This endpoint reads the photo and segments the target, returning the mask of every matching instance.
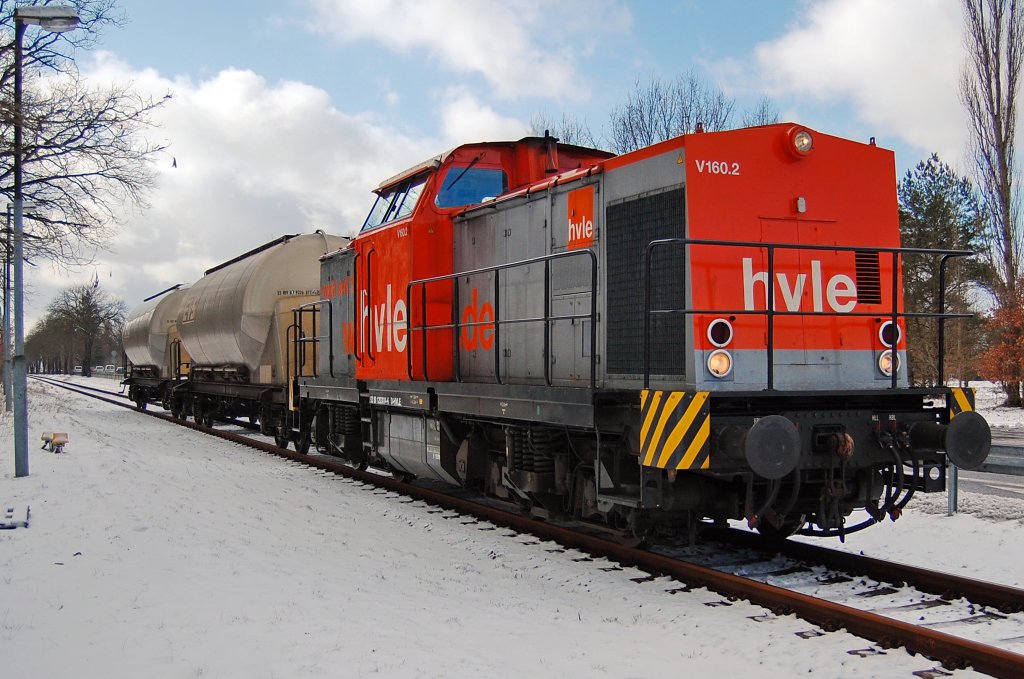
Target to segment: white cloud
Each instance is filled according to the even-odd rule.
[[[287,233],[309,232],[318,228],[334,234],[351,234],[360,227],[379,181],[452,145],[448,140],[411,138],[369,116],[339,112],[325,91],[299,82],[270,83],[250,71],[226,70],[200,82],[165,77],[152,70],[135,71],[111,55],[101,53],[82,66],[85,77],[96,84],[131,81],[138,91],[159,97],[170,91],[173,97],[156,116],[159,127],[149,132],[153,140],[169,144],[168,152],[156,159],[158,185],[149,197],[151,207],[141,213],[127,209],[110,253],[98,253],[96,265],[71,273],[44,266],[32,271],[34,291],[30,316],[36,319],[60,287],[89,280],[96,271],[106,289],[133,306],[146,296],[176,283],[194,281],[210,266]],[[497,117],[483,107],[475,107],[487,126]]]
[[[522,121],[501,115],[489,106],[481,103],[467,91],[459,88],[450,88],[443,93],[439,103],[444,136],[451,147],[468,141],[487,141],[517,139],[529,134],[529,126]]]
[[[610,2],[593,0],[564,0],[554,3],[537,0],[506,0],[501,3],[476,0],[309,0],[316,15],[309,28],[344,41],[371,40],[394,52],[417,55],[422,52],[450,71],[484,76],[501,98],[538,96],[558,98],[586,95],[586,87],[577,74],[577,54],[587,55],[599,34],[619,29],[630,24],[630,13]]]
[[[326,91],[300,82],[269,82],[251,71],[227,69],[197,83],[187,78],[169,78],[151,69],[135,70],[109,53],[98,53],[82,65],[84,77],[97,85],[130,82],[142,94],[160,98],[170,91],[172,97],[155,117],[159,126],[148,133],[155,142],[168,144],[167,152],[156,159],[157,185],[149,197],[150,208],[144,211],[127,209],[109,252],[96,253],[96,264],[71,272],[43,265],[29,273],[33,290],[28,309],[29,325],[42,314],[47,303],[63,286],[90,281],[97,273],[104,288],[133,307],[144,298],[176,283],[193,282],[209,267],[284,234],[322,229],[332,234],[351,235],[360,227],[372,201],[371,191],[381,180],[455,145],[476,140],[514,139],[529,133],[525,123],[502,115],[461,88],[450,88],[436,95],[441,128],[433,138],[415,138],[382,122],[372,115],[339,111]]]
[[[781,38],[756,46],[749,64],[735,61],[718,63],[718,74],[734,86],[752,91],[767,91],[783,109],[790,109],[801,100],[816,103],[852,105],[859,120],[875,134],[901,138],[924,153],[936,151],[946,160],[957,165],[962,159],[966,139],[965,116],[958,100],[959,71],[963,60],[960,3],[929,0],[828,0],[805,4],[798,21]]]

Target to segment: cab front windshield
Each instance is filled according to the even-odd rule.
[[[407,217],[412,213],[419,199],[429,174],[421,174],[406,180],[378,194],[377,198],[361,230],[365,231],[389,222]]]

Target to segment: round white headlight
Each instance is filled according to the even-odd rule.
[[[800,155],[807,155],[813,150],[814,142],[813,137],[808,130],[799,130],[793,135],[792,140],[794,150]]]
[[[708,357],[707,362],[708,371],[716,378],[723,378],[729,375],[733,367],[733,360],[731,354],[727,351],[723,349],[714,350]]]
[[[878,362],[878,368],[885,376],[890,377],[892,376],[894,370],[899,371],[899,358],[894,354],[892,350],[886,350],[879,355]]]

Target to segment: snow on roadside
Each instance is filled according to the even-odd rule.
[[[721,597],[705,590],[669,595],[672,581],[634,582],[642,573],[501,530],[161,422],[33,382],[31,384],[31,476],[14,480],[9,416],[4,416],[0,501],[31,504],[31,528],[0,532],[0,649],[4,677],[324,677],[373,675],[390,677],[647,676],[743,672],[765,677],[813,676],[890,677],[932,668],[935,664],[897,649],[863,659],[847,653],[871,644],[841,632],[805,640],[795,635],[811,626],[791,616],[777,617],[743,602],[720,605]],[[1022,524],[910,512],[902,520],[864,532],[880,536],[864,548],[911,552],[947,570],[998,570],[1003,579],[1018,578]],[[38,450],[34,440],[45,427],[69,431],[68,453],[58,456]],[[1015,550],[1013,561],[998,554]]]

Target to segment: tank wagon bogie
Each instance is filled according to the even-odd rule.
[[[899,276],[902,263],[892,153],[788,123],[726,132],[690,134],[616,158],[534,137],[512,144],[468,144],[383,183],[374,208],[353,244],[321,260],[321,304],[302,310],[320,325],[316,371],[297,380],[303,411],[319,448],[357,463],[476,488],[517,502],[538,514],[597,518],[638,533],[695,528],[701,520],[746,519],[767,533],[839,535],[900,511],[915,491],[942,490],[947,456],[960,466],[975,467],[986,456],[991,436],[983,419],[971,410],[969,389],[910,389],[906,376],[905,308]],[[868,520],[850,527],[847,517],[865,508]],[[445,192],[469,178],[459,200]],[[971,254],[935,251],[939,259]]]

